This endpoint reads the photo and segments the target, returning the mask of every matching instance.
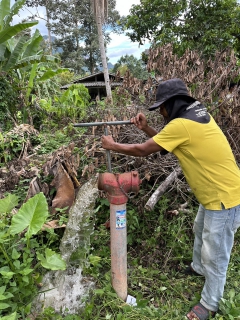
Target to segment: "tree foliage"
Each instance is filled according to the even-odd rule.
[[[237,0],[194,0],[190,1],[182,0],[157,0],[153,1],[147,0],[141,0],[139,5],[133,5],[128,16],[124,18],[122,22],[125,28],[130,30],[127,33],[131,40],[143,44],[146,38],[156,44],[163,45],[169,43],[174,44],[175,51],[181,54],[188,48],[191,50],[199,50],[208,55],[213,53],[217,50],[221,50],[227,47],[234,47],[239,49],[240,29],[239,25],[240,13],[240,7]]]
[[[94,16],[91,0],[78,0],[71,2],[66,2],[58,0],[53,2],[42,0],[29,0],[26,2],[28,6],[36,6],[41,5],[46,7],[50,18],[50,27],[52,34],[56,35],[56,39],[54,42],[54,47],[60,54],[64,67],[71,68],[77,74],[83,74],[86,70],[86,68],[92,73],[99,70],[99,67],[102,65],[98,39],[97,25]],[[103,32],[105,44],[109,43],[110,39],[110,32],[120,32],[120,29],[117,23],[120,18],[120,16],[117,10],[115,10],[116,0],[108,0],[108,16],[103,27]]]
[[[144,63],[141,59],[138,59],[132,55],[125,55],[120,58],[114,66],[113,71],[115,74],[118,70],[123,77],[127,70],[136,78],[141,79],[143,80],[148,78],[148,72],[146,71],[146,67]]]

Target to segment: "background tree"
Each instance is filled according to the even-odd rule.
[[[120,58],[114,66],[113,70],[112,70],[115,74],[118,70],[123,77],[127,70],[136,78],[144,80],[148,78],[149,74],[146,69],[146,66],[144,62],[140,59],[138,59],[132,55],[125,55]]]
[[[112,102],[112,96],[110,82],[107,61],[105,48],[102,27],[106,18],[107,18],[108,12],[108,0],[92,0],[92,4],[94,9],[94,14],[96,21],[97,25],[98,35],[99,46],[101,54],[101,58],[103,67],[105,83],[106,89],[107,97],[109,100],[109,102]]]
[[[48,11],[49,21],[47,25],[51,29],[51,34],[55,36],[53,45],[55,52],[59,53],[64,66],[73,69],[76,74],[83,74],[88,70],[92,73],[96,72],[102,67],[101,56],[99,47],[97,25],[93,14],[91,14],[92,11],[91,0],[77,0],[70,2],[66,2],[58,0],[52,2],[45,0],[28,0],[27,5],[36,7],[40,5],[45,6]],[[110,42],[110,32],[119,32],[121,31],[118,23],[120,16],[117,10],[115,10],[116,0],[108,0],[108,15],[102,28],[105,45]]]
[[[169,43],[174,44],[175,52],[183,53],[188,48],[191,50],[199,50],[208,55],[213,53],[217,50],[222,50],[227,47],[232,47],[239,48],[239,36],[240,32],[239,23],[240,15],[239,4],[237,0],[203,0],[205,1],[195,0],[188,1],[182,0],[157,0],[153,1],[149,0],[141,0],[139,5],[133,5],[128,16],[122,20],[125,29],[130,29],[127,33],[131,40],[143,44],[146,38],[156,44],[163,45]]]
[[[52,39],[51,32],[50,17],[50,13],[53,9],[54,11],[54,3],[53,1],[45,0],[25,0],[25,5],[28,7],[36,7],[40,6],[45,7],[46,13],[46,18],[39,15],[38,10],[34,15],[33,13],[33,17],[42,19],[46,21],[46,26],[48,33],[47,47],[49,55],[50,54],[52,54]]]

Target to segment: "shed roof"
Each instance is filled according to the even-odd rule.
[[[104,73],[102,72],[98,72],[75,80],[75,81],[69,84],[62,86],[61,89],[65,89],[69,88],[72,84],[80,83],[85,85],[87,87],[92,87],[90,88],[97,87],[105,87],[104,77]],[[121,80],[123,80],[123,77],[118,78],[118,81],[115,81],[116,77],[115,74],[110,73],[109,76],[110,82],[110,86],[113,87],[121,86],[122,84]]]
[[[89,80],[93,79],[94,81],[96,77],[100,76],[104,76],[104,72],[102,71],[100,72],[99,72],[83,77],[80,78],[75,80],[74,82],[79,81],[84,81],[88,79]],[[116,76],[116,75],[112,73],[109,73],[110,80],[112,78],[114,78],[115,80]],[[123,80],[123,77],[121,77],[119,78]]]
[[[100,82],[101,81],[97,82],[87,82],[81,83],[86,87],[93,87],[91,88],[98,87],[105,87],[105,82]],[[122,82],[110,82],[110,86],[113,87],[117,87],[122,85]],[[61,87],[61,89],[68,89],[73,83],[69,84],[68,84]]]

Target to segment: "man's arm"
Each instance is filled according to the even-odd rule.
[[[108,150],[112,150],[119,153],[127,155],[129,155],[137,157],[144,157],[149,155],[160,151],[164,149],[156,143],[155,143],[153,139],[150,139],[145,142],[141,144],[122,144],[118,143],[113,140],[112,136],[103,136],[102,139],[102,147]]]
[[[150,138],[154,136],[158,133],[155,129],[149,126],[148,126],[145,128],[141,130],[149,136],[147,137],[151,137]]]

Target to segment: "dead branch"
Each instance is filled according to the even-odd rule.
[[[181,168],[178,167],[178,168],[173,171],[165,180],[157,189],[152,195],[147,202],[145,206],[145,209],[149,211],[153,210],[153,209],[155,205],[162,195],[177,177],[181,172]]]

